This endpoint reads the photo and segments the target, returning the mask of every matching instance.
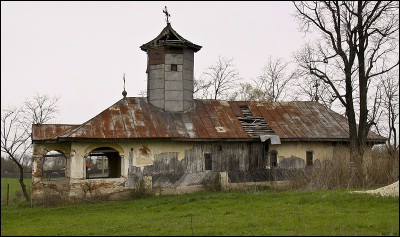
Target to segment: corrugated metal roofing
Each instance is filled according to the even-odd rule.
[[[82,125],[33,125],[33,141],[48,140],[57,140],[104,139],[167,139],[190,140],[229,139],[259,139],[260,134],[248,132],[242,127],[239,119],[245,117],[240,107],[247,106],[253,117],[264,118],[268,125],[281,140],[328,141],[346,141],[349,136],[347,122],[344,117],[316,102],[301,101],[291,102],[260,102],[238,101],[194,100],[194,107],[186,112],[166,112],[148,103],[145,97],[127,97],[122,99]],[[384,142],[385,138],[371,132],[368,137],[369,141]]]

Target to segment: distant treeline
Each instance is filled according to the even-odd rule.
[[[17,173],[2,172],[1,174],[1,178],[18,178],[20,177],[20,173],[17,172]],[[23,175],[24,178],[32,178],[32,173],[30,172],[24,172]]]

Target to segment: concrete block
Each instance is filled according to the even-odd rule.
[[[184,59],[188,59],[189,60],[194,61],[194,51],[193,51],[189,49],[184,49],[183,51],[183,55]]]
[[[183,70],[183,65],[179,64],[177,66],[177,70],[178,72],[182,72]]]
[[[160,64],[156,65],[149,65],[149,70],[150,70],[164,69],[165,64]]]
[[[183,80],[183,89],[186,90],[193,92],[194,87],[193,82],[193,80]]]
[[[160,68],[162,69],[158,69],[150,70],[149,73],[149,78],[155,79],[158,78],[164,78],[165,76],[164,68]]]
[[[169,72],[165,72],[165,80],[177,80],[181,81],[182,79],[182,72],[171,71]]]
[[[183,91],[181,90],[179,91],[165,91],[165,100],[168,101],[182,101],[183,99]]]
[[[149,79],[148,82],[149,90],[158,89],[163,89],[165,88],[165,84],[163,79]]]
[[[166,54],[165,57],[165,64],[183,64],[183,54]]]
[[[193,99],[193,93],[192,91],[184,90],[183,93],[183,100],[186,101],[192,101]]]
[[[165,109],[164,108],[165,101],[163,100],[149,100],[150,103],[155,106],[161,109]]]
[[[186,69],[194,71],[193,70],[194,66],[194,62],[186,59],[184,59],[183,66],[184,70]]]
[[[183,82],[181,81],[165,81],[165,89],[166,91],[175,90],[183,90]]]
[[[193,80],[193,71],[191,70],[184,69],[183,74],[183,79],[186,80]]]
[[[164,90],[162,89],[152,89],[154,90],[149,90],[149,98],[152,100],[163,100],[165,95],[164,94]]]
[[[183,108],[183,102],[181,101],[165,101],[165,109],[166,111],[177,112],[185,110]]]

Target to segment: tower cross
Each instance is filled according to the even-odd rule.
[[[170,23],[168,19],[169,16],[170,18],[170,15],[167,10],[167,8],[165,5],[165,10],[164,8],[163,12],[166,16],[166,20],[167,24]]]
[[[127,92],[125,90],[125,72],[123,75],[124,89],[122,93],[123,97],[125,98],[127,94]]]

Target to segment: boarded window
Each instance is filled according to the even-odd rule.
[[[205,153],[204,156],[205,163],[204,170],[212,170],[212,158],[211,153]]]
[[[270,154],[271,154],[270,165],[272,167],[276,167],[277,165],[277,151],[273,150]]]
[[[306,164],[311,166],[312,164],[313,166],[313,152],[311,151],[306,151]]]
[[[177,64],[171,64],[171,71],[177,71]]]

